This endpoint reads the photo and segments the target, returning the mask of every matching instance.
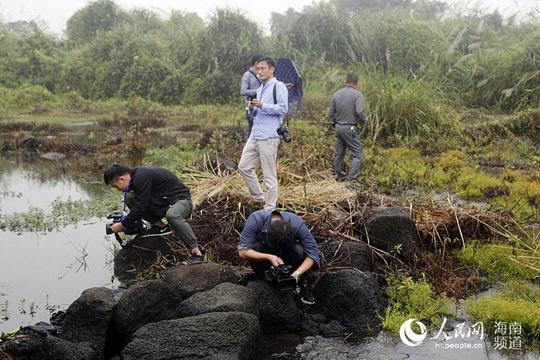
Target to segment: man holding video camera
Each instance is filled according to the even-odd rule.
[[[252,198],[251,203],[265,203],[264,210],[275,210],[278,197],[278,183],[276,166],[278,149],[280,141],[280,135],[283,131],[278,132],[283,122],[283,117],[288,111],[288,91],[285,84],[277,80],[274,76],[275,63],[270,57],[263,57],[258,60],[257,66],[258,76],[262,83],[257,92],[256,98],[248,102],[248,108],[253,118],[253,127],[249,137],[244,147],[238,167],[239,172],[247,186]],[[259,163],[261,164],[266,190],[266,198],[262,191],[255,170]]]
[[[311,305],[316,302],[308,285],[307,270],[320,268],[320,262],[317,244],[302,219],[293,213],[263,210],[259,210],[249,216],[241,235],[238,248],[240,258],[248,260],[258,279],[264,279],[266,271],[285,265],[290,265],[293,271],[289,275],[296,280],[298,287],[298,293],[301,301],[305,304]]]
[[[202,261],[203,258],[198,246],[197,240],[190,226],[185,219],[191,215],[192,209],[190,190],[175,174],[165,168],[157,167],[138,167],[130,168],[116,164],[104,171],[104,183],[125,193],[124,201],[131,211],[120,221],[110,225],[110,230],[115,233],[121,232],[132,227],[134,223],[143,219],[149,222],[153,226],[141,236],[161,236],[169,234],[175,231],[190,251],[191,257],[184,263],[188,264]],[[168,225],[163,222],[162,218],[167,218]]]

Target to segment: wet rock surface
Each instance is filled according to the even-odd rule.
[[[203,359],[228,360],[251,359],[259,332],[258,318],[251,314],[235,312],[227,312],[225,313],[210,313],[197,316],[165,321],[149,324],[140,329],[134,334],[132,342],[126,346],[121,355],[122,360],[144,359],[148,360],[161,359]]]

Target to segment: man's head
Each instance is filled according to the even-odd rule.
[[[350,72],[346,77],[346,84],[348,85],[357,86],[359,81],[359,74],[358,74],[354,72]]]
[[[294,242],[294,232],[291,225],[288,221],[284,220],[281,214],[277,211],[273,211],[271,216],[270,223],[267,229],[266,241],[271,250],[276,251],[290,247]]]
[[[256,54],[252,57],[251,62],[251,67],[256,68],[257,66],[257,62],[258,64],[259,59],[263,57],[264,56],[260,54]]]
[[[128,168],[122,165],[116,164],[111,167],[105,170],[104,175],[104,180],[105,184],[116,188],[120,191],[125,191],[129,185],[131,178],[130,173]]]
[[[265,83],[272,79],[274,76],[275,64],[273,60],[269,57],[263,57],[259,59],[258,60],[257,70],[260,80]]]

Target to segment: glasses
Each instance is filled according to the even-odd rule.
[[[259,67],[255,70],[259,71],[261,71],[271,68],[267,66],[268,67]]]

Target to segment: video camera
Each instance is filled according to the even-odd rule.
[[[289,130],[287,126],[281,125],[277,130],[277,134],[283,137],[283,138],[286,143],[291,142],[292,138],[291,138]]]
[[[126,217],[125,213],[115,212],[107,216],[107,219],[112,219],[112,222],[105,224],[106,235],[114,234],[118,242],[123,246],[121,238],[118,233],[114,233],[111,227],[113,224],[122,222]],[[142,220],[139,220],[134,222],[132,226],[128,227],[123,226],[122,232],[127,235],[135,235],[146,229],[146,226]]]
[[[280,292],[283,293],[293,291],[296,289],[296,279],[290,275],[292,272],[292,265],[281,265],[277,267],[271,266],[270,269],[265,271],[265,279],[269,282],[275,287],[279,288]]]

